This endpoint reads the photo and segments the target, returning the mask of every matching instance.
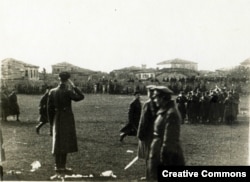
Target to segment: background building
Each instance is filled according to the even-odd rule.
[[[198,64],[194,62],[184,60],[176,58],[177,59],[162,61],[164,62],[157,63],[157,65],[159,69],[168,68],[179,68],[193,70],[197,71],[198,69]]]
[[[85,69],[71,64],[67,62],[62,62],[60,63],[59,63],[52,65],[52,74],[58,74],[63,71],[67,71],[71,73],[81,72],[82,73],[87,73],[85,74],[93,72],[92,70]]]
[[[39,80],[39,71],[38,73],[39,66],[34,65],[30,64],[11,58],[7,58],[1,61],[1,79],[6,80]]]
[[[246,68],[250,68],[250,58],[249,58],[244,61],[240,63],[240,65],[246,67]]]

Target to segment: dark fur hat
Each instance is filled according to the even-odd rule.
[[[70,73],[65,71],[63,73],[62,71],[59,75],[59,76],[61,80],[61,81],[65,81],[69,79],[70,77]]]

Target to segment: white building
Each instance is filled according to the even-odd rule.
[[[250,58],[249,58],[244,61],[240,63],[240,65],[246,67],[246,68],[250,68]]]
[[[194,62],[190,61],[188,61],[176,58],[177,59],[162,61],[164,62],[157,63],[157,65],[159,69],[168,68],[177,68],[186,69],[193,70],[197,71],[198,69],[198,64]]]
[[[67,62],[62,62],[60,63],[59,63],[52,65],[52,74],[58,74],[63,71],[67,71],[72,73],[81,72],[90,73],[94,71],[86,69],[85,69],[71,64]]]
[[[154,79],[155,79],[156,75],[155,71],[156,72],[154,69],[145,69],[140,71],[139,71],[136,73],[135,74],[136,77],[141,80]]]
[[[39,80],[39,71],[38,73],[39,66],[34,65],[30,64],[11,58],[7,58],[1,61],[1,79],[6,80]]]

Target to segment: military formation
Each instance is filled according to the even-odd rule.
[[[240,98],[239,94],[234,90],[228,90],[225,88],[220,89],[217,85],[216,88],[212,90],[202,92],[198,91],[200,90],[188,92],[186,95],[184,92],[180,92],[180,93],[176,99],[177,106],[181,114],[182,118],[182,123],[199,124],[197,123],[210,124],[221,124],[223,123],[228,124],[232,124],[237,122],[237,116],[239,112],[239,106]]]

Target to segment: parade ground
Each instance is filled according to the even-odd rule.
[[[64,179],[66,181],[108,181],[112,180],[116,181],[139,180],[144,175],[145,167],[145,161],[140,159],[134,163],[131,167],[126,170],[123,169],[127,164],[137,156],[137,137],[127,136],[122,143],[119,140],[119,131],[128,119],[128,106],[134,96],[130,95],[86,94],[84,100],[77,103],[73,103],[73,110],[76,122],[78,145],[79,152],[68,155],[67,162],[67,167],[72,168],[75,175]],[[50,178],[55,174],[54,167],[54,158],[51,153],[52,139],[49,133],[49,123],[40,129],[40,136],[35,132],[35,127],[38,123],[39,114],[38,109],[39,101],[42,95],[24,95],[18,94],[18,101],[20,108],[20,122],[15,121],[15,118],[9,117],[7,122],[2,122],[2,128],[6,161],[2,164],[4,168],[4,179],[9,180],[32,181],[58,181],[58,179]],[[249,96],[241,96],[240,100],[239,111],[237,122],[231,125],[221,124],[192,124],[186,123],[181,126],[181,140],[185,158],[186,165],[195,166],[235,166],[250,165],[249,160]],[[147,99],[146,95],[141,97],[142,104]]]

